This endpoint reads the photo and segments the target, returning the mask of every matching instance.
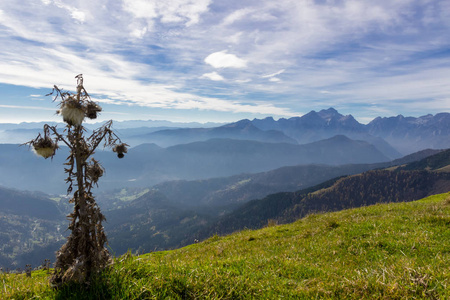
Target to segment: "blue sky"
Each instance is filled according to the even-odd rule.
[[[180,122],[234,121],[245,118],[282,117],[300,116],[310,111],[334,107],[344,114],[350,114],[365,124],[377,116],[418,116],[450,111],[450,0],[348,0],[256,0],[164,0],[1,0],[0,8],[0,123],[58,120],[52,98],[43,96],[55,85],[71,91],[76,86],[75,74],[84,73],[85,88],[104,108],[101,119],[130,120],[162,119]]]

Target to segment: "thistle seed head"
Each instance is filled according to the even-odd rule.
[[[32,145],[33,149],[36,154],[45,158],[53,157],[57,148],[59,147],[57,145],[51,138],[47,137],[42,138],[42,137],[33,142]]]
[[[115,146],[114,146],[112,150],[117,153],[118,158],[123,158],[125,153],[127,153],[127,144],[121,143],[123,144],[119,144]]]
[[[81,125],[84,119],[85,115],[83,108],[80,102],[76,100],[72,95],[65,100],[61,103],[61,108],[58,112],[63,116],[63,120],[68,124],[72,126],[77,126]]]
[[[104,169],[100,164],[99,162],[92,158],[91,161],[91,163],[87,166],[86,170],[86,174],[87,176],[92,182],[97,183],[97,182],[102,175],[103,177]]]
[[[86,116],[90,119],[96,119],[99,112],[101,112],[102,108],[97,104],[93,102],[89,102],[86,106]]]

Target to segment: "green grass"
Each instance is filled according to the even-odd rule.
[[[0,299],[450,299],[450,192],[410,203],[384,204],[332,213],[311,215],[292,224],[268,227],[258,231],[244,231],[225,237],[215,236],[204,242],[173,251],[156,252],[135,257],[129,254],[116,258],[114,266],[91,281],[90,289],[74,284],[54,292],[48,284],[48,275],[43,271],[33,272],[31,279],[22,274],[0,274]]]

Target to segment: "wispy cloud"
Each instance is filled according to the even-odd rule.
[[[55,111],[55,109],[49,108],[40,107],[34,106],[29,106],[11,105],[4,105],[0,104],[1,109],[2,108],[6,108],[22,110],[26,109],[29,110],[34,110],[51,111]]]
[[[285,72],[285,69],[283,69],[274,73],[261,76],[263,78],[269,78],[274,77],[281,74]]]

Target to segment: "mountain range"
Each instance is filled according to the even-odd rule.
[[[394,117],[378,117],[367,124],[361,124],[351,115],[342,115],[332,107],[326,110],[312,111],[300,117],[284,118],[275,121],[272,117],[250,120],[246,119],[227,124],[211,123],[202,124],[198,123],[174,123],[167,121],[133,121],[115,122],[114,127],[123,140],[132,146],[136,146],[146,143],[154,143],[161,147],[165,147],[213,139],[224,139],[247,140],[277,143],[305,144],[329,138],[338,135],[344,135],[354,140],[362,140],[372,144],[387,157],[393,159],[428,148],[445,149],[450,147],[450,114],[445,112],[434,115],[429,114],[419,117],[405,117],[401,115]],[[24,123],[20,124],[0,124],[0,143],[22,143],[36,136],[38,132],[42,129],[43,123]],[[89,131],[95,128],[99,125],[95,123],[85,125]]]
[[[383,118],[379,117],[375,119],[366,126],[367,131],[373,135],[381,137],[402,153],[406,154],[420,150],[424,145],[428,146],[424,148],[445,149],[450,148],[450,113],[441,113],[434,115],[429,114],[418,118],[406,117],[399,115],[395,117]]]
[[[119,161],[112,151],[98,151],[94,156],[107,169],[100,186],[102,190],[120,187],[148,187],[164,181],[182,179],[189,180],[228,176],[244,173],[254,173],[266,171],[285,166],[291,166],[303,164],[326,164],[333,165],[386,162],[390,160],[372,145],[363,141],[355,141],[341,135],[313,143],[302,145],[287,143],[268,143],[246,140],[214,139],[162,148],[154,144],[145,144],[130,148],[126,157]],[[8,187],[40,191],[55,194],[64,193],[65,189],[63,168],[64,160],[68,155],[68,147],[61,147],[57,152],[53,160],[45,160],[32,154],[27,147],[20,147],[16,145],[0,144],[0,183]]]
[[[379,150],[383,150],[387,145],[391,145],[397,151],[404,155],[419,151],[427,148],[442,149],[446,149],[450,147],[450,113],[441,113],[434,115],[426,115],[418,118],[410,117],[405,118],[401,115],[396,117],[384,118],[378,117],[366,125],[360,123],[351,115],[344,116],[332,108],[317,112],[313,111],[301,117],[295,117],[287,119],[282,118],[276,121],[273,118],[257,119],[250,121],[253,125],[262,130],[278,130],[295,139],[300,143],[306,143],[315,141],[330,137],[339,134],[345,135],[353,139],[360,140],[364,140],[380,147]],[[395,152],[386,152],[385,154],[396,156]]]
[[[366,141],[372,144],[387,157],[393,159],[428,148],[445,149],[450,147],[450,113],[441,113],[434,115],[426,115],[418,118],[400,116],[385,118],[377,117],[368,124],[361,124],[351,115],[343,115],[334,109],[330,108],[318,112],[312,111],[300,117],[293,117],[288,119],[282,118],[276,121],[271,117],[250,120],[246,119],[217,127],[201,128],[166,129],[157,131],[135,133],[131,131],[127,132],[127,138],[134,144],[145,143],[154,143],[163,147],[172,146],[177,144],[208,140],[214,138],[223,138],[240,139],[269,142],[281,142],[305,144],[329,138],[338,135],[344,135],[352,139]]]
[[[297,144],[296,140],[287,136],[283,132],[276,130],[262,130],[253,125],[247,120],[243,120],[238,122],[212,128],[191,128],[167,129],[153,132],[142,135],[131,136],[127,138],[133,143],[137,141],[144,141],[154,143],[160,146],[165,147],[201,141],[206,141],[210,139],[225,139],[248,140],[275,143],[288,143]]]

